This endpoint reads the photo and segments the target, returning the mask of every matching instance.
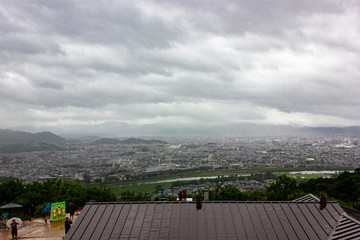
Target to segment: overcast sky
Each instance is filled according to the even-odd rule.
[[[155,124],[198,126],[207,126],[243,123],[253,123],[300,126],[343,126],[360,125],[360,1],[312,0],[280,0],[276,1],[262,0],[220,1],[216,0],[198,1],[152,1],[64,0],[58,1],[38,0],[0,0],[0,128],[17,128],[27,126],[38,128],[53,128],[66,129],[74,126],[81,128],[102,126],[108,124],[128,124],[132,126],[143,126]]]

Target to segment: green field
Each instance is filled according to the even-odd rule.
[[[289,177],[295,178],[301,180],[307,180],[313,178],[327,178],[332,176],[334,174],[325,174],[321,173],[309,174],[288,174],[287,173],[292,171],[323,170],[333,170],[335,169],[294,168],[255,168],[251,169],[229,170],[199,171],[190,172],[159,176],[148,177],[146,180],[134,180],[125,182],[121,182],[118,184],[113,184],[108,186],[111,190],[113,192],[118,196],[123,192],[128,190],[130,191],[134,191],[134,193],[147,193],[151,194],[156,192],[160,188],[172,188],[172,182],[156,183],[146,183],[151,182],[171,179],[191,177],[197,177],[222,176],[231,175],[254,174],[263,174],[267,172],[271,172],[277,175],[283,174],[287,174]],[[334,170],[353,170],[348,168],[338,168]],[[193,181],[191,180],[185,181],[184,179],[184,183]]]

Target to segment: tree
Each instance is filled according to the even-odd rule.
[[[230,200],[239,201],[244,200],[244,195],[239,189],[234,186],[230,185],[226,185],[221,188],[218,198],[218,200]]]
[[[0,184],[0,203],[3,204],[9,203],[13,201],[15,201],[16,198],[25,192],[25,190],[23,184],[18,180],[10,180],[2,184]]]
[[[27,218],[38,217],[45,203],[62,201],[75,203],[78,206],[82,206],[91,200],[107,202],[105,201],[117,201],[116,196],[108,189],[95,186],[87,187],[75,182],[67,180],[51,181],[47,181],[43,183],[35,182],[28,184],[24,184],[17,180],[11,180],[0,185],[0,200],[2,204],[13,202],[16,202],[23,205],[22,212],[22,218],[27,219]]]
[[[296,180],[291,178],[284,174],[277,177],[275,182],[270,184],[266,189],[266,192],[268,200],[291,200],[301,196],[305,194],[304,193],[300,188],[298,185]]]

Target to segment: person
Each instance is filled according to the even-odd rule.
[[[202,199],[198,194],[196,197],[196,208],[197,210],[201,210],[202,208]]]
[[[17,230],[17,226],[18,224],[14,218],[13,221],[11,224],[12,240],[16,239],[17,240],[17,235],[18,231]]]
[[[322,193],[321,192],[320,200],[320,204],[319,209],[322,210],[325,208],[326,208],[327,201],[327,197],[326,194]]]
[[[70,217],[66,217],[65,226],[65,234],[67,234],[67,233],[71,227],[72,222],[73,223],[69,218]]]
[[[181,189],[180,192],[178,194],[179,201],[182,201],[183,197],[183,192]]]
[[[49,213],[44,213],[43,216],[44,214],[44,219],[46,225],[48,222],[47,220],[51,217],[49,217]]]
[[[75,209],[73,206],[70,210],[70,219],[73,220],[74,220]]]

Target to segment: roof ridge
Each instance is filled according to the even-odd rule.
[[[360,238],[360,221],[357,220],[350,216],[345,212],[343,212],[336,223],[334,228],[328,239],[329,240],[344,239],[345,237],[348,239]]]
[[[313,202],[320,201],[320,199],[314,195],[310,193],[306,195],[298,198],[292,201],[295,202]]]

